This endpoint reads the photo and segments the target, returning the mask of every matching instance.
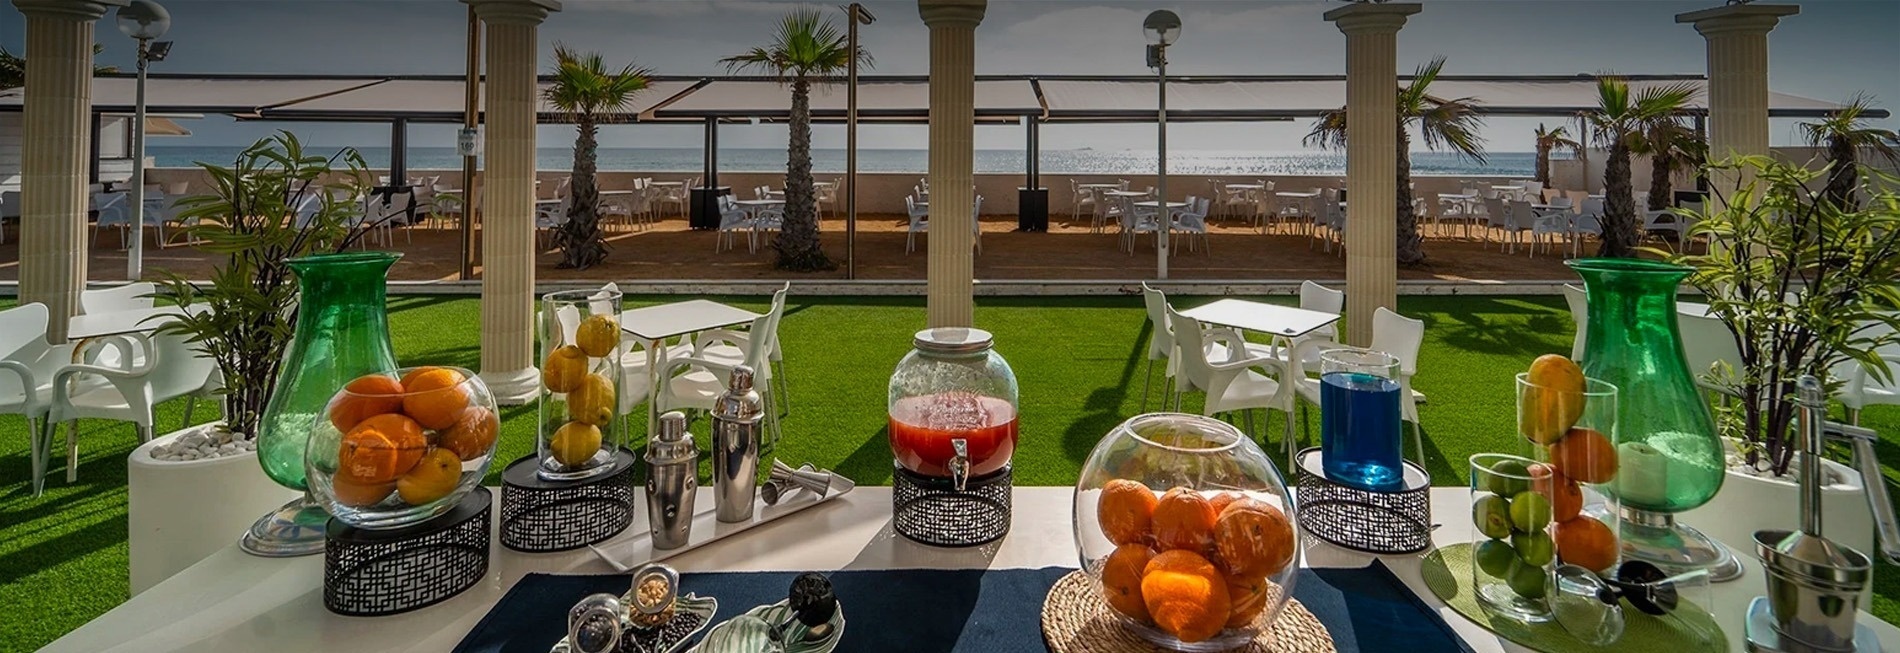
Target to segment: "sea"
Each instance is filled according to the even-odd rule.
[[[1345,175],[1345,153],[1310,150],[1302,151],[1170,151],[1169,173],[1192,175]],[[1040,165],[1043,174],[1147,174],[1156,168],[1156,151],[1084,149],[1043,150]],[[1417,175],[1526,176],[1533,174],[1534,152],[1490,152],[1483,163],[1451,153],[1423,151],[1411,154],[1412,173]],[[598,167],[605,171],[632,171],[666,173],[695,173],[704,168],[701,148],[599,148]],[[159,167],[196,167],[199,162],[228,165],[243,148],[235,146],[151,146],[147,150]],[[927,171],[927,149],[859,149],[858,169],[862,172],[921,173]],[[786,154],[784,149],[719,149],[719,170],[729,172],[771,172],[785,169]],[[977,150],[974,159],[976,173],[1024,173],[1026,158],[1022,150]],[[413,147],[408,150],[409,169],[458,169],[463,163],[451,147]],[[571,169],[572,149],[556,147],[538,150],[538,168],[549,172]],[[817,149],[812,153],[815,173],[841,173],[845,168],[844,149]],[[372,168],[388,167],[390,148],[366,147],[357,149]]]

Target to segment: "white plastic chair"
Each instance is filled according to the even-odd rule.
[[[1586,198],[1581,204],[1581,208],[1573,219],[1573,225],[1571,237],[1573,244],[1573,256],[1581,255],[1583,235],[1593,235],[1601,239],[1603,229],[1601,223],[1604,211],[1604,200],[1600,198]]]
[[[916,235],[920,233],[927,233],[929,224],[927,207],[917,207],[915,196],[906,196],[905,201],[908,219],[906,253],[914,253]]]
[[[1123,250],[1131,255],[1134,253],[1137,236],[1143,233],[1157,234],[1158,239],[1159,224],[1154,220],[1154,214],[1142,212],[1134,203],[1133,198],[1123,197],[1119,203],[1121,208],[1116,214],[1120,221],[1120,237]]]
[[[971,216],[973,246],[976,254],[982,254],[981,233],[981,224],[980,219],[983,200],[983,196],[977,195],[975,198]]]
[[[735,203],[730,195],[721,195],[718,200],[718,207],[720,214],[720,222],[715,247],[715,252],[732,250],[732,234],[744,231],[748,239],[748,251],[755,254],[757,250],[755,226],[756,222],[753,217]]]
[[[1208,235],[1207,218],[1210,207],[1210,200],[1202,198],[1191,202],[1189,206],[1172,221],[1172,230],[1189,235],[1187,242],[1191,252],[1194,248],[1194,243],[1197,236],[1202,247],[1211,256],[1211,246],[1208,241]]]
[[[50,428],[47,419],[51,403],[53,378],[59,368],[72,362],[74,349],[72,344],[50,345],[47,337],[49,311],[43,304],[31,303],[0,311],[0,414],[18,414],[26,418],[32,470],[32,492],[35,497],[42,493]]]
[[[1523,210],[1531,210],[1534,217],[1530,231],[1532,240],[1529,256],[1533,258],[1538,245],[1543,245],[1548,252],[1550,238],[1554,237],[1559,240],[1560,250],[1566,252],[1570,249],[1569,239],[1573,230],[1571,209],[1567,206],[1554,206],[1550,209],[1538,212],[1527,202],[1514,202],[1513,211],[1519,211],[1517,204],[1523,204]]]
[[[1327,348],[1339,346],[1337,339],[1337,323],[1324,326],[1287,341],[1273,350],[1273,357],[1284,362],[1297,353],[1304,357],[1299,359],[1301,371],[1315,371],[1319,370],[1319,353]],[[1337,315],[1344,312],[1345,291],[1328,288],[1309,279],[1301,283],[1299,305],[1302,309]],[[1325,347],[1302,347],[1309,342],[1325,343]]]
[[[1739,375],[1742,371],[1741,355],[1732,335],[1723,321],[1715,317],[1679,311],[1677,316],[1683,351],[1690,372],[1695,376],[1697,385],[1712,393],[1721,393],[1722,388],[1703,379],[1720,363],[1725,365],[1731,374]]]
[[[1412,381],[1417,372],[1418,356],[1424,338],[1424,323],[1381,307],[1374,312],[1372,340],[1369,349],[1386,353],[1399,360],[1398,380],[1401,403],[1401,420],[1414,424],[1413,437],[1418,462],[1424,465],[1423,430],[1418,417],[1417,406],[1420,395],[1413,390]],[[1315,405],[1320,405],[1320,378],[1302,373],[1293,385],[1298,398]],[[1301,345],[1302,349],[1320,353],[1338,346],[1320,341],[1309,341]],[[1289,438],[1289,465],[1295,452],[1291,438]],[[1307,356],[1307,351],[1296,351],[1295,355],[1304,360]]]
[[[1075,178],[1069,178],[1072,198],[1071,211],[1071,223],[1078,221],[1086,206],[1090,215],[1094,214],[1096,200],[1093,189],[1082,189]]]
[[[148,310],[154,306],[153,295],[158,291],[154,282],[135,282],[109,288],[82,290],[80,297],[80,309],[82,313],[92,315],[124,311]],[[140,365],[144,359],[144,351],[139,338],[115,338],[106,341],[105,347],[93,355],[95,363],[120,367]]]
[[[1572,316],[1574,324],[1574,336],[1570,357],[1573,361],[1582,359],[1587,343],[1586,337],[1588,318],[1586,291],[1584,287],[1571,284],[1564,284],[1563,293]]]
[[[696,355],[670,359],[663,368],[656,398],[658,411],[662,413],[675,409],[710,410],[718,398],[724,394],[729,386],[731,374],[736,365],[728,360],[718,360]],[[773,434],[772,442],[778,441],[778,421],[770,355],[773,338],[749,338],[744,345],[745,355],[741,362],[753,371],[753,384],[764,402],[766,427]],[[771,333],[774,326],[772,315],[768,314],[751,321],[747,331],[764,334]]]
[[[127,193],[121,191],[110,193],[93,193],[91,197],[91,210],[96,213],[92,239],[94,243],[98,242],[100,229],[104,227],[118,227],[121,233],[121,248],[125,249],[130,243],[127,233],[131,218],[127,201]]]
[[[199,352],[185,335],[160,331],[143,340],[147,355],[143,364],[127,368],[75,363],[61,368],[53,376],[53,393],[45,433],[49,446],[59,422],[67,422],[67,482],[76,481],[78,418],[97,418],[132,422],[141,442],[149,441],[154,435],[154,406],[178,397],[188,397],[183,425],[191,424],[191,412],[197,398],[210,396],[214,389],[215,361]],[[104,384],[76,384],[86,376],[104,379]],[[42,475],[46,466],[42,464],[37,467]],[[41,447],[42,455],[51,447]]]
[[[1870,405],[1900,405],[1900,344],[1889,344],[1875,350],[1874,354],[1886,362],[1892,377],[1883,381],[1856,361],[1842,369],[1845,382],[1835,398],[1845,406],[1850,423],[1859,425],[1861,410]],[[1886,327],[1878,325],[1872,328],[1885,331]]]
[[[1249,356],[1244,341],[1235,341],[1235,334],[1227,331],[1206,329],[1197,321],[1167,307],[1168,323],[1173,330],[1175,341],[1174,356],[1178,357],[1175,403],[1178,410],[1183,392],[1198,390],[1206,392],[1203,415],[1213,416],[1234,411],[1243,411],[1250,428],[1252,420],[1250,409],[1280,409],[1286,416],[1282,436],[1291,443],[1294,394],[1275,377],[1286,378],[1283,365],[1269,356]],[[1211,355],[1209,344],[1223,344],[1219,352],[1225,356]]]
[[[753,332],[728,329],[718,329],[700,334],[696,340],[692,355],[727,364],[743,363]],[[787,281],[784,286],[774,293],[768,314],[771,318],[770,329],[766,334],[770,341],[769,361],[774,367],[772,378],[778,385],[777,390],[781,396],[780,408],[782,413],[789,413],[790,406],[787,380],[784,373],[782,342],[779,338],[779,327],[782,321],[791,284]]]

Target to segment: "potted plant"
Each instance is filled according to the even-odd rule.
[[[245,149],[229,167],[199,163],[213,180],[211,193],[180,200],[181,214],[201,248],[224,257],[203,285],[172,273],[161,289],[180,303],[205,307],[162,328],[186,336],[202,354],[213,359],[221,376],[222,420],[164,435],[136,448],[129,460],[129,523],[131,587],[135,594],[226,545],[256,518],[298,495],[265,476],[257,460],[254,436],[294,326],[298,290],[286,259],[350,247],[375,224],[358,224],[368,172],[361,156],[348,148],[326,157],[306,153],[296,136],[282,131]]]
[[[1831,168],[1813,169],[1756,155],[1709,166],[1739,179],[1734,188],[1715,188],[1706,209],[1676,211],[1691,222],[1690,236],[1706,236],[1713,245],[1706,254],[1671,254],[1670,260],[1694,268],[1688,282],[1708,298],[1711,314],[1726,326],[1740,355],[1736,365],[1717,364],[1713,370],[1695,370],[1725,397],[1714,406],[1717,428],[1733,447],[1726,483],[1715,499],[1688,517],[1728,523],[1743,538],[1757,528],[1795,526],[1796,458],[1799,447],[1795,407],[1790,401],[1801,375],[1814,375],[1832,391],[1840,387],[1839,371],[1858,364],[1880,379],[1893,372],[1873,350],[1896,341],[1894,329],[1900,322],[1900,198],[1900,179],[1869,167],[1858,167],[1857,185],[1868,201],[1858,206],[1839,204],[1812,190]],[[1871,544],[1872,527],[1859,476],[1845,466],[1826,462],[1824,518],[1831,536],[1863,549]]]

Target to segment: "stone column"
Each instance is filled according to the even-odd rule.
[[[480,375],[500,403],[517,405],[533,401],[537,395],[538,365],[535,356],[535,248],[533,218],[536,161],[535,134],[538,101],[536,84],[537,26],[561,4],[555,0],[466,0],[486,26],[486,58],[482,218],[482,298]]]
[[[971,326],[973,311],[973,216],[974,30],[984,17],[987,0],[918,0],[919,12],[929,29],[930,66],[928,178],[931,184],[930,227],[928,236],[927,311],[929,327]]]
[[[1418,3],[1354,3],[1325,12],[1324,18],[1334,23],[1347,37],[1347,173],[1350,196],[1345,234],[1347,266],[1346,343],[1359,346],[1370,345],[1373,312],[1380,307],[1396,310],[1396,260],[1397,90],[1396,35],[1411,14],[1421,11]]]
[[[94,25],[111,7],[127,5],[130,0],[12,0],[25,18],[26,87],[21,125],[24,138],[21,163],[20,213],[21,227],[19,302],[41,302],[49,308],[48,340],[56,343],[66,341],[67,319],[78,311],[80,292],[85,288],[88,268],[88,176],[91,148],[91,103]]]
[[[1799,5],[1750,3],[1728,5],[1676,15],[1677,23],[1691,23],[1707,42],[1707,87],[1709,159],[1719,161],[1737,155],[1763,155],[1769,153],[1768,34],[1782,17],[1799,13]],[[1740,180],[1734,172],[1721,171],[1711,175],[1711,188],[1725,193],[1733,191]]]

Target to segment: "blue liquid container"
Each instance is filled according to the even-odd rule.
[[[1399,384],[1395,380],[1364,372],[1329,372],[1322,374],[1320,398],[1322,418],[1321,443],[1324,473],[1331,482],[1361,489],[1376,491],[1393,491],[1403,489],[1402,428]]]

